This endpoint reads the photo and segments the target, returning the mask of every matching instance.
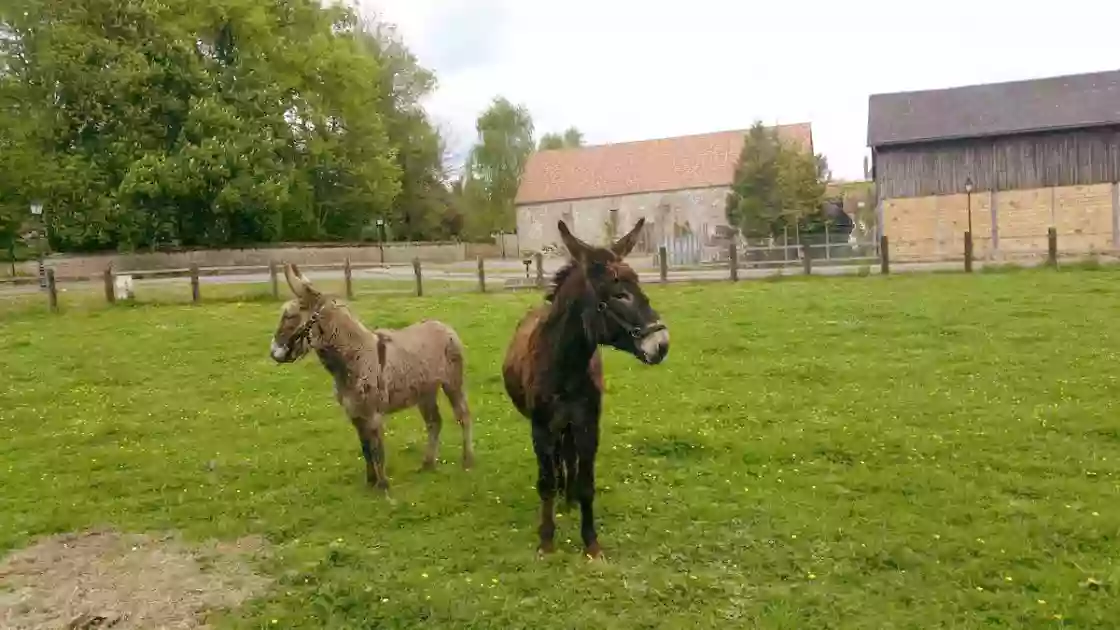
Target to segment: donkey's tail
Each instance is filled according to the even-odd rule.
[[[444,347],[444,354],[447,362],[451,370],[451,376],[461,384],[463,373],[465,369],[465,347],[456,331],[449,326],[442,324],[446,337],[446,341]]]

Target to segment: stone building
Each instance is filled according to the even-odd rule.
[[[1120,203],[1117,186],[1120,173],[1120,70],[913,92],[872,95],[869,100],[868,134],[880,230],[890,238],[892,258],[963,257],[963,240],[971,219],[976,258],[996,259],[1046,252],[1048,228],[1055,227],[1061,252],[1089,252],[1120,247]]]
[[[649,253],[669,239],[683,235],[696,235],[701,243],[710,243],[727,224],[725,206],[733,175],[747,133],[746,129],[669,138],[536,152],[529,158],[516,199],[516,218],[520,250],[533,251],[561,244],[556,222],[563,219],[581,239],[601,245],[630,229],[641,216],[647,219],[646,229],[635,251]],[[811,125],[804,123],[778,126],[779,136],[812,152]]]

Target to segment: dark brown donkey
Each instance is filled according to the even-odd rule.
[[[669,345],[669,331],[640,288],[637,273],[622,260],[633,248],[644,222],[642,218],[628,234],[608,248],[591,246],[572,235],[563,220],[558,223],[560,234],[573,260],[557,272],[545,303],[522,317],[507,351],[502,371],[506,390],[519,412],[531,420],[533,444],[538,463],[538,492],[541,500],[539,553],[553,552],[555,496],[562,489],[568,506],[577,501],[581,511],[581,532],[586,554],[593,559],[601,555],[592,513],[595,488],[594,463],[598,448],[603,379],[599,345],[607,345],[632,354],[645,364],[656,365],[665,359]]]

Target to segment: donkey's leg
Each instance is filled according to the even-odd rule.
[[[574,506],[578,498],[577,483],[577,456],[574,433],[574,429],[570,425],[563,430],[559,441],[560,453],[557,463],[560,473],[557,486],[563,489],[565,500],[560,509],[566,513]]]
[[[423,395],[418,402],[419,409],[425,423],[428,439],[421,470],[431,470],[435,468],[438,455],[439,441],[442,424],[442,419],[438,406],[438,399],[436,390]]]
[[[598,558],[602,553],[598,540],[594,520],[593,506],[595,491],[595,483],[594,466],[598,448],[599,434],[599,420],[593,416],[580,423],[573,426],[578,460],[576,489],[581,511],[581,536],[584,542],[585,554],[591,558]]]
[[[364,453],[368,448],[367,467],[367,483],[383,491],[387,491],[389,486],[385,462],[383,418],[379,415],[375,415],[363,421],[361,428]]]
[[[371,444],[365,428],[365,420],[358,418],[352,418],[351,420],[356,430],[359,440],[363,457],[366,467],[366,473],[367,483],[373,485],[376,481],[376,473],[373,464]]]
[[[474,464],[472,420],[461,376],[453,383],[444,383],[443,390],[452,405],[453,412],[462,432],[462,466],[466,469],[470,469]]]
[[[534,420],[532,430],[532,437],[534,448],[538,463],[538,477],[537,488],[541,503],[540,509],[539,540],[538,552],[542,554],[554,552],[555,517],[556,471],[555,449],[556,443],[546,423],[539,423]]]

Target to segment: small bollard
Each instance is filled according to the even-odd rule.
[[[103,275],[104,293],[107,303],[111,304],[115,303],[116,299],[113,274],[110,266],[104,270]]]
[[[190,269],[190,279],[192,294],[192,302],[197,305],[200,301],[200,289],[199,268],[197,264],[191,264]]]
[[[344,264],[344,272],[345,294],[347,300],[353,300],[352,270],[350,257],[346,257]]]
[[[58,312],[58,299],[55,272],[53,268],[48,268],[46,271],[46,285],[48,296],[49,309],[53,313]]]

